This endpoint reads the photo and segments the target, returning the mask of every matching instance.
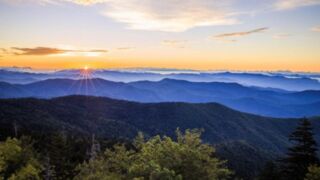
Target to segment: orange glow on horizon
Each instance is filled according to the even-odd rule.
[[[299,55],[287,57],[280,54],[261,54],[263,53],[256,54],[232,53],[227,56],[223,53],[201,52],[194,52],[186,50],[179,50],[182,52],[177,52],[174,54],[162,54],[158,52],[150,50],[141,55],[141,53],[132,53],[133,55],[124,53],[118,54],[112,54],[108,56],[91,57],[79,56],[62,57],[54,56],[6,56],[0,57],[0,67],[10,67],[14,66],[19,67],[29,67],[40,70],[77,69],[89,70],[92,69],[125,68],[170,68],[183,69],[206,70],[229,70],[252,71],[277,71],[282,70],[310,72],[320,72],[320,56],[314,54],[304,57],[304,55]]]

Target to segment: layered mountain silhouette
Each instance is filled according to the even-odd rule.
[[[187,70],[163,69],[126,69],[110,70],[100,69],[98,70],[90,70],[90,74],[92,78],[99,78],[111,81],[122,82],[127,82],[142,81],[146,80],[151,81],[159,81],[167,78],[171,79],[184,80],[194,82],[222,82],[237,83],[246,86],[253,86],[267,88],[273,88],[291,91],[320,90],[320,73],[303,73],[281,72],[231,72],[225,71],[219,72],[215,71],[211,72]],[[53,79],[58,78],[79,79],[83,70],[76,69],[56,71],[54,72],[36,72],[29,69],[23,70],[9,68],[0,68],[0,81],[16,84],[25,84],[35,82],[42,80]]]
[[[126,83],[109,81],[97,78],[95,79],[83,79],[79,80],[63,79],[50,79],[27,84],[12,84],[4,82],[0,82],[0,98],[17,98],[26,97],[49,98],[71,95],[88,95],[108,97],[118,99],[142,102],[182,102],[199,103],[216,102],[237,110],[244,112],[252,113],[265,116],[280,117],[293,117],[314,116],[320,114],[320,91],[314,90],[309,90],[298,92],[293,92],[270,88],[252,87],[245,86],[235,83],[211,82],[192,82],[183,80],[165,79],[158,81],[142,81]]]

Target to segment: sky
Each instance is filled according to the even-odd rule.
[[[133,68],[142,67],[210,70],[221,70],[270,71],[283,70],[313,72],[320,72],[320,0],[227,0],[221,1],[213,0],[88,0],[0,0],[0,67],[30,67],[36,69],[63,69],[88,67],[93,68]]]

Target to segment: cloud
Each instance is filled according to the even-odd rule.
[[[92,50],[81,50],[69,49],[65,49],[46,47],[42,47],[28,48],[12,47],[11,50],[12,50],[11,54],[16,55],[32,55],[37,56],[56,55],[84,55],[91,56],[103,54],[109,52],[106,50],[102,50],[98,49]]]
[[[231,39],[226,39],[228,38],[232,38],[246,36],[251,34],[263,32],[269,29],[270,28],[264,27],[262,28],[260,28],[247,31],[237,32],[229,33],[225,33],[217,35],[210,37],[213,39],[225,41],[230,42],[234,42],[237,40]]]
[[[131,50],[136,48],[134,47],[121,47],[117,48],[117,50]]]
[[[275,39],[283,39],[287,38],[291,36],[291,34],[287,33],[278,33],[280,34],[276,34],[272,37]]]
[[[0,48],[0,53],[3,54],[7,53],[7,50],[4,48]]]
[[[320,4],[320,0],[277,0],[274,5],[274,8],[278,10],[287,10],[294,9],[300,7],[310,6],[314,5],[318,5]]]
[[[103,14],[119,22],[127,24],[127,28],[139,30],[149,30],[173,32],[181,32],[196,27],[203,26],[226,25],[234,24],[238,22],[223,8],[223,5],[218,3],[218,1],[196,0],[187,0],[183,1],[177,0],[163,0],[159,1],[149,0],[112,0],[108,2],[108,9]]]
[[[95,4],[108,2],[108,0],[61,0],[59,1],[64,1],[73,3],[81,5],[93,5]]]
[[[34,3],[42,5],[52,4],[59,5],[62,3],[67,2],[76,4],[81,5],[92,5],[100,3],[104,3],[108,1],[109,0],[1,0],[3,1],[11,4],[28,3]]]
[[[221,1],[195,0],[186,0],[182,1],[178,0],[163,0],[159,1],[155,0],[59,0],[62,1],[69,2],[81,5],[95,5],[93,4],[103,3],[107,9],[102,14],[118,22],[126,24],[128,29],[157,31],[176,32],[181,32],[195,27],[204,26],[229,25],[237,23],[237,20],[233,17],[234,15],[227,7],[231,6],[231,0]]]
[[[101,4],[105,8],[102,12],[103,15],[117,22],[124,23],[128,29],[157,31],[174,32],[182,32],[195,27],[206,26],[228,25],[237,24],[238,22],[235,17],[237,14],[233,8],[234,0],[226,0],[222,1],[210,0],[183,0],[185,1],[177,0],[11,0],[16,1],[26,2],[24,1],[38,2],[41,4],[52,4],[71,3],[85,6]]]
[[[64,53],[67,51],[60,49],[54,48],[42,47],[30,48],[26,48],[12,47],[11,49],[15,51],[14,54],[17,55],[45,55],[60,54]]]
[[[188,41],[186,40],[164,40],[160,43],[163,45],[176,48],[185,48]]]
[[[311,31],[316,32],[320,32],[320,26],[316,26],[312,28],[311,27]]]

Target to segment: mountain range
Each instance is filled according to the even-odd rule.
[[[111,81],[122,82],[147,81],[159,81],[166,78],[172,79],[183,80],[194,82],[222,82],[237,83],[246,86],[253,86],[267,88],[283,89],[289,91],[320,90],[320,73],[307,73],[285,72],[244,72],[222,71],[203,71],[187,70],[165,69],[99,69],[95,70],[93,69],[89,70],[91,78],[99,78]],[[50,79],[62,78],[63,79],[78,79],[82,78],[83,70],[77,69],[54,71],[35,71],[31,69],[4,68],[0,68],[0,81],[16,84],[25,84]]]
[[[265,116],[278,117],[294,117],[315,116],[320,114],[320,91],[316,90],[310,90],[295,92],[272,88],[250,87],[241,85],[236,83],[214,82],[192,82],[183,80],[165,79],[158,81],[146,81],[130,82],[126,83],[109,81],[95,78],[96,79],[82,79],[78,80],[66,79],[50,79],[27,84],[12,84],[4,82],[0,82],[0,98],[17,98],[26,97],[49,98],[76,94],[81,95],[88,95],[108,97],[118,99],[142,102],[178,102],[201,103],[216,102],[237,110],[244,112],[252,113]]]

